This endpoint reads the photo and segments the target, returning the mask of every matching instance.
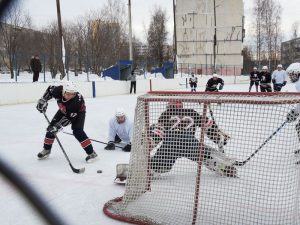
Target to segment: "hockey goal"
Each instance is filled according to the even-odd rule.
[[[299,121],[287,122],[286,117],[288,112],[300,103],[300,95],[296,93],[199,93],[177,92],[151,92],[138,98],[135,113],[133,141],[127,181],[124,196],[106,202],[103,208],[104,213],[112,218],[136,224],[154,224],[183,225],[188,224],[219,225],[247,225],[260,224],[265,225],[278,224],[283,225],[300,224],[299,209],[299,167],[296,152],[300,146],[295,126]]]

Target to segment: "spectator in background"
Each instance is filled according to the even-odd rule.
[[[34,55],[36,56],[32,56],[30,63],[31,69],[33,73],[33,82],[37,82],[39,78],[39,73],[41,72],[42,68],[41,62],[40,61],[38,55]]]
[[[130,89],[130,93],[131,95],[133,88],[134,90],[134,94],[136,94],[136,76],[138,72],[138,68],[136,67],[132,70],[130,78],[131,82]]]
[[[258,78],[259,72],[257,69],[257,67],[253,67],[253,71],[250,72],[250,83],[249,92],[251,92],[251,89],[254,84],[255,84],[256,90],[256,92],[258,92],[259,80],[259,76]]]
[[[259,74],[260,86],[261,92],[272,92],[271,81],[272,80],[270,72],[268,71],[268,67],[263,65],[262,70]]]
[[[208,92],[218,92],[218,91],[223,89],[224,84],[224,80],[220,78],[217,74],[213,74],[212,76],[213,77],[209,79],[206,85],[206,87],[205,91]]]
[[[283,68],[281,64],[280,63],[277,67],[277,70],[273,71],[272,75],[272,79],[273,87],[274,92],[280,92],[283,86],[285,86],[287,82],[287,77],[288,77],[287,73]]]

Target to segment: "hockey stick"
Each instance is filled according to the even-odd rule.
[[[85,168],[78,169],[74,168],[71,162],[64,149],[61,143],[56,134],[54,134],[55,137],[63,153],[69,164],[71,168],[74,173],[83,173],[85,170]],[[50,121],[44,111],[43,114],[49,125],[50,125]]]
[[[109,143],[105,142],[104,142],[97,140],[89,138],[89,140],[100,143],[108,145],[107,144]],[[63,131],[63,133],[73,136],[73,135],[74,134],[70,133]],[[115,145],[115,147],[122,149],[123,149],[121,146]]]
[[[282,129],[288,121],[286,121],[272,133],[259,147],[259,148],[256,149],[246,160],[242,161],[234,161],[236,162],[232,165],[240,166],[243,166],[254,157],[259,150],[262,149],[265,144],[271,139],[272,139],[272,137]]]

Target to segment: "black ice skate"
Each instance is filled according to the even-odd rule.
[[[38,153],[37,157],[40,159],[44,159],[48,157],[50,155],[51,151],[49,148],[49,150],[43,149],[42,151]]]
[[[90,154],[85,158],[86,162],[93,162],[98,155],[97,156],[96,152],[93,152]]]

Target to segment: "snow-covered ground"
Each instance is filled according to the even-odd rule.
[[[87,164],[84,160],[86,155],[75,138],[62,133],[58,135],[75,168],[85,167],[86,171],[82,174],[74,174],[70,169],[59,147],[55,141],[51,155],[47,160],[37,160],[36,154],[41,151],[47,123],[44,117],[36,109],[34,104],[18,104],[20,105],[0,106],[0,113],[1,122],[0,131],[0,156],[19,172],[22,177],[33,186],[50,206],[70,224],[79,225],[85,224],[92,225],[114,225],[123,223],[109,218],[103,214],[102,207],[107,201],[124,194],[124,186],[114,185],[116,163],[128,163],[130,154],[117,149],[113,151],[105,151],[103,144],[93,142],[94,148],[99,155],[98,160],[93,163]],[[130,119],[134,119],[134,110],[138,95],[120,95],[86,100],[87,110],[85,129],[89,137],[102,141],[107,141],[108,122],[117,107],[124,107]],[[0,176],[0,225],[21,225],[28,224],[32,225],[43,224],[42,220],[6,181]],[[248,83],[238,85],[225,85],[224,91],[248,91]],[[47,113],[51,119],[57,109],[56,102],[50,101]],[[293,84],[288,84],[282,91],[295,91]],[[100,168],[104,173],[96,173]],[[64,130],[70,133],[70,127]]]

